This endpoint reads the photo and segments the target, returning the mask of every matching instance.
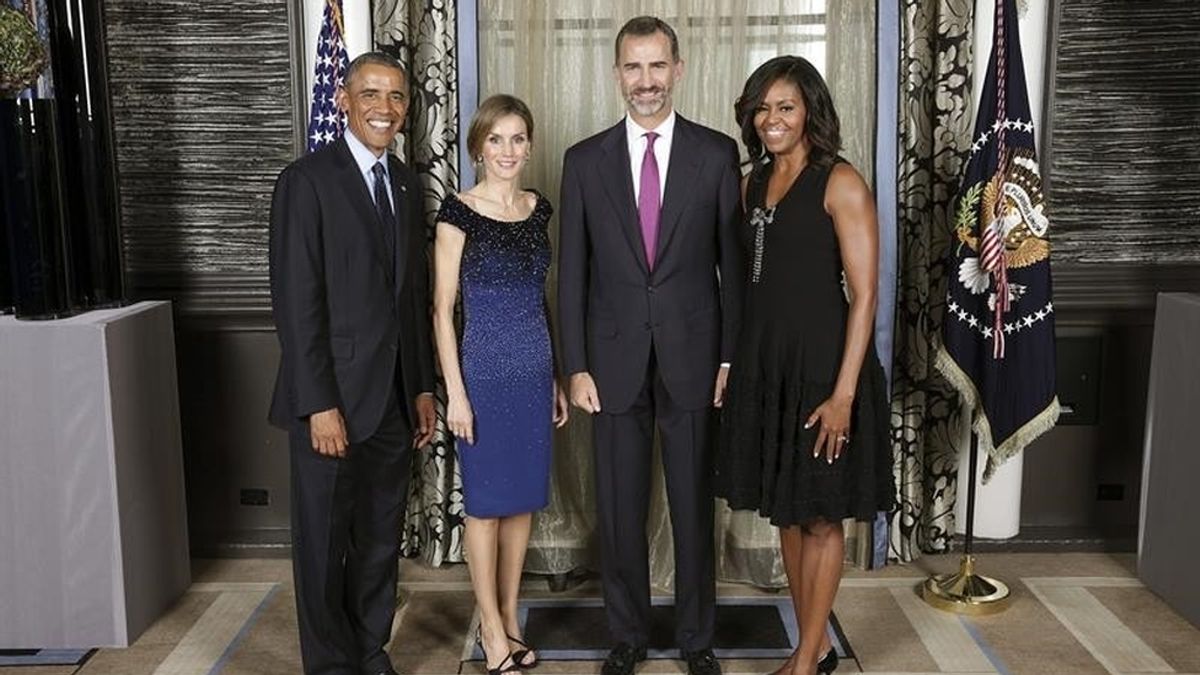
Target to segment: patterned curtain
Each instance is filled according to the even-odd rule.
[[[958,396],[934,369],[935,343],[939,339],[946,292],[946,256],[950,240],[950,206],[965,164],[973,120],[971,94],[973,11],[974,0],[902,0],[900,65],[898,213],[900,263],[895,331],[892,400],[892,432],[900,505],[892,520],[890,556],[908,562],[924,552],[947,551],[953,532],[953,514],[957,485],[957,447],[964,432]]]
[[[433,219],[445,195],[458,190],[458,109],[456,33],[457,3],[440,0],[375,0],[373,18],[375,47],[396,56],[406,67],[412,80],[409,124],[395,151],[418,173],[424,188],[424,201],[429,241],[433,241]],[[438,391],[439,409],[438,429],[430,446],[418,450],[410,486],[402,543],[402,555],[420,558],[429,565],[464,561],[462,540],[464,516],[461,481],[444,420],[445,391]]]

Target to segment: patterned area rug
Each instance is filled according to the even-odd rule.
[[[14,649],[10,650],[0,650],[0,667],[7,666],[74,666],[83,664],[95,650],[61,649]]]
[[[540,598],[523,600],[521,606],[524,634],[532,640],[541,658],[553,661],[603,661],[612,645],[603,603],[599,598]],[[789,595],[775,597],[722,597],[718,599],[713,648],[717,657],[723,659],[786,659],[798,645],[798,631]],[[680,655],[674,639],[674,608],[670,598],[657,597],[652,600],[652,622],[647,652],[649,659],[679,659]],[[826,629],[840,658],[850,658],[854,654],[834,615]],[[476,644],[468,661],[483,661],[483,653]],[[475,621],[470,634],[475,635]]]

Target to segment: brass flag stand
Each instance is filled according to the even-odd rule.
[[[921,597],[930,605],[941,610],[963,614],[982,615],[997,613],[1007,608],[1010,598],[1009,587],[1002,581],[975,573],[975,559],[972,553],[976,492],[978,452],[978,437],[972,430],[970,447],[966,523],[963,554],[958,572],[932,575],[921,585]]]

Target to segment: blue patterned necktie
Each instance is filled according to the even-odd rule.
[[[395,217],[388,194],[389,188],[387,177],[382,161],[377,163],[372,167],[374,199],[378,214],[382,223],[389,227],[395,227]]]
[[[393,269],[396,259],[396,229],[397,223],[394,211],[389,197],[390,185],[381,159],[372,167],[374,199],[382,231],[385,250],[385,258],[389,263],[387,271],[389,280],[393,280]]]

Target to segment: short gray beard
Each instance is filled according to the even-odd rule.
[[[667,104],[669,100],[669,94],[664,94],[660,99],[651,103],[638,103],[632,95],[626,98],[627,106],[629,109],[635,112],[640,116],[651,116],[656,114],[662,110]]]

